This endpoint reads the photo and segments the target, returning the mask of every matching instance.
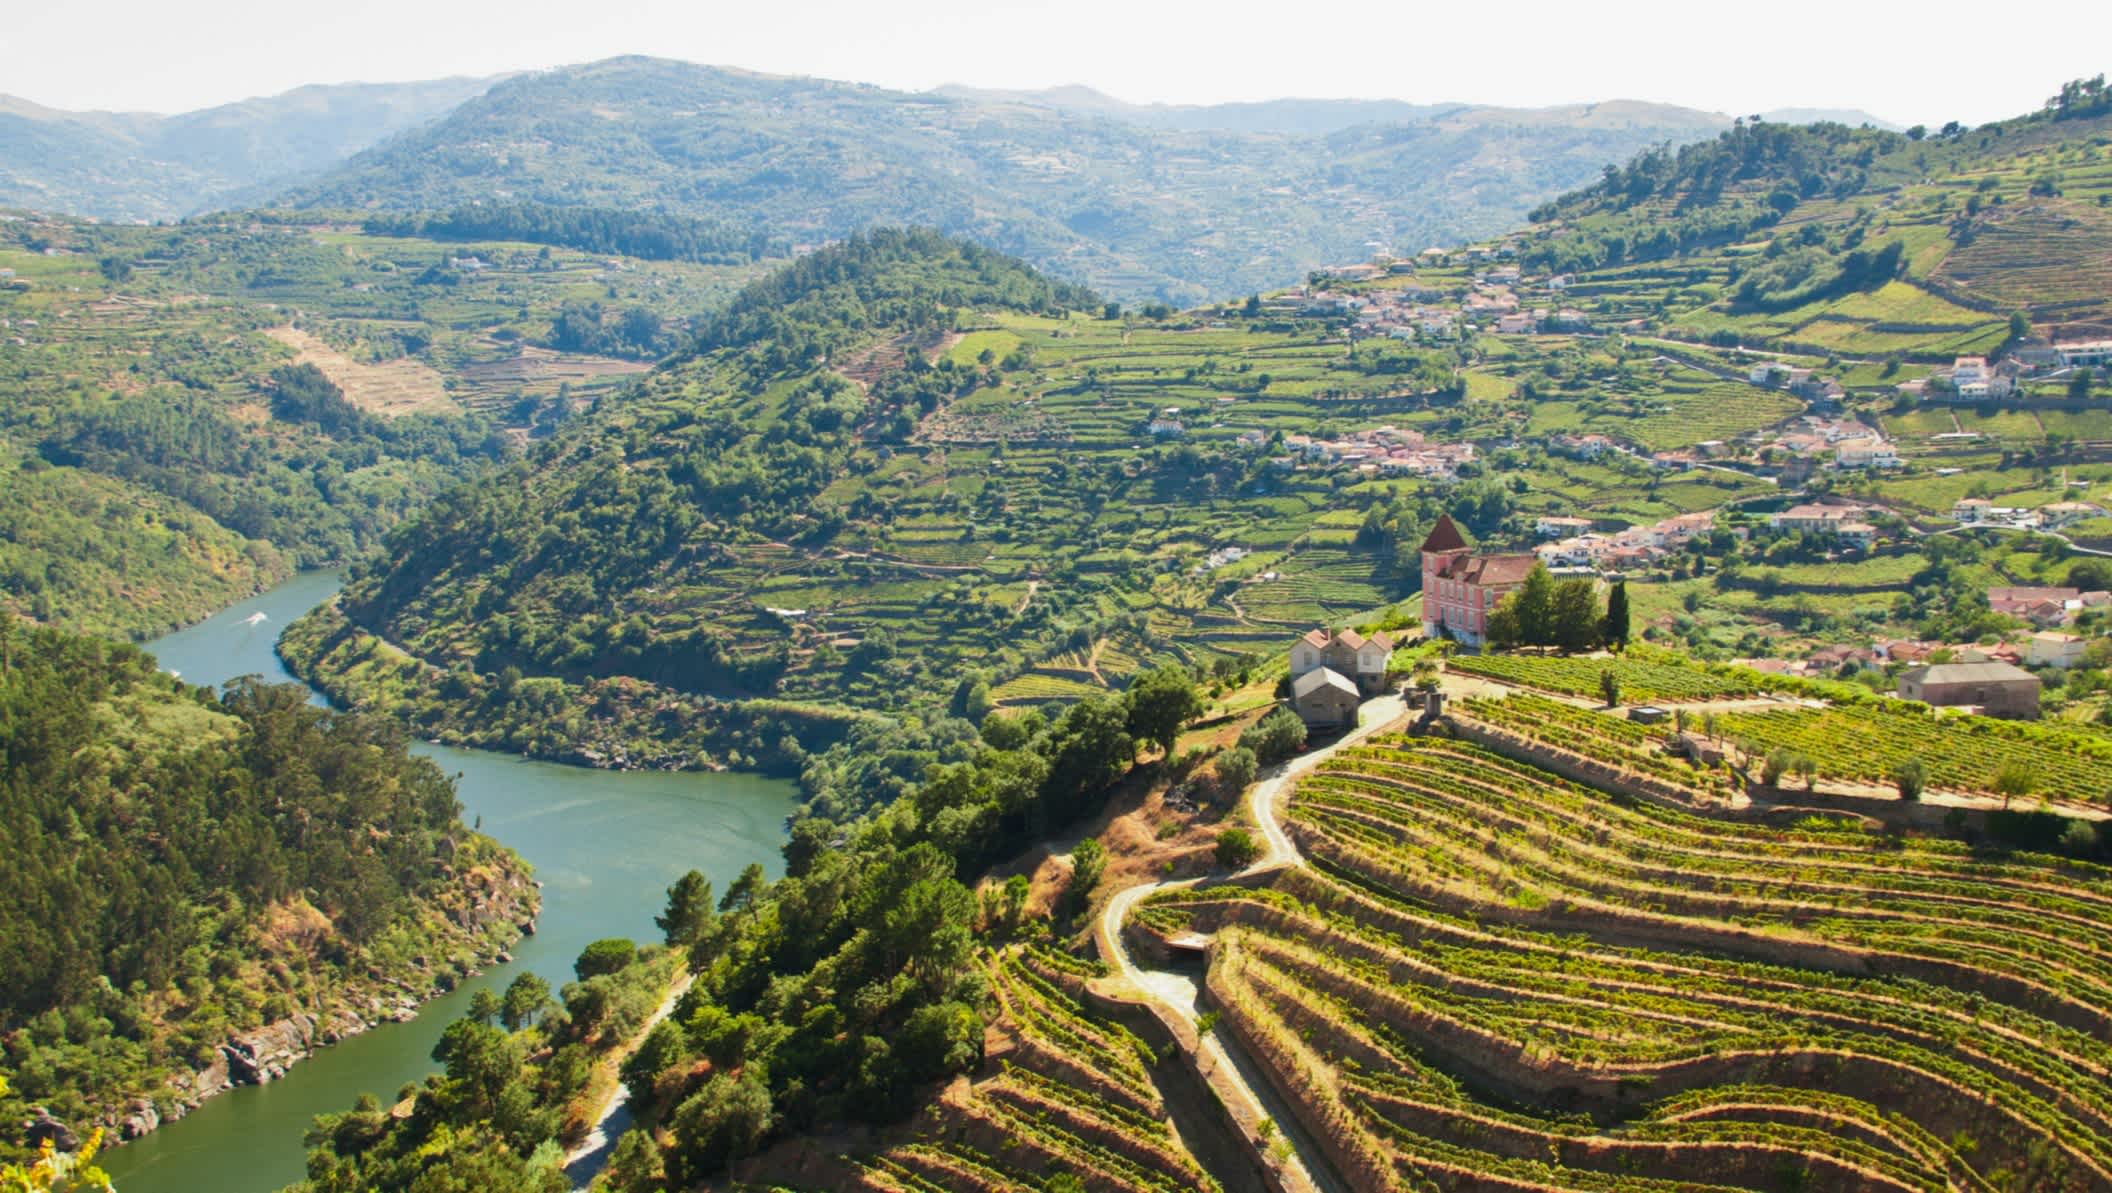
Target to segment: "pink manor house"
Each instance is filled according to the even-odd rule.
[[[1433,638],[1442,634],[1476,649],[1485,643],[1487,615],[1505,595],[1522,585],[1538,561],[1534,554],[1473,554],[1448,514],[1440,517],[1421,547],[1423,583],[1423,634]]]

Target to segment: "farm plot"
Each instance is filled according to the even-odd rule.
[[[1720,731],[1751,754],[1764,755],[1773,749],[1790,749],[1815,761],[1821,777],[1886,784],[1907,759],[1920,759],[1932,787],[1971,792],[1993,792],[2004,764],[2020,765],[2034,776],[2038,795],[2087,803],[2112,803],[2112,739],[2083,728],[2019,723],[1978,716],[1936,715],[1903,705],[1773,709],[1721,714]]]
[[[1614,658],[1538,656],[1493,654],[1453,657],[1446,665],[1452,670],[1564,695],[1597,697],[1602,692],[1602,675],[1611,672],[1619,685],[1623,701],[1690,701],[1750,695],[1757,691],[1750,681],[1734,676],[1717,674],[1689,664],[1626,657]]]
[[[1308,1128],[1329,1138],[1344,1180],[1354,1188],[1988,1190],[1993,1188],[2112,1189],[2112,977],[2112,871],[2026,855],[1988,861],[1949,841],[1892,838],[1816,817],[1784,828],[1634,805],[1458,742],[1394,739],[1338,752],[1299,784],[1286,819],[1309,864],[1278,870],[1264,889],[1224,886],[1163,892],[1136,915],[1153,930],[1213,932],[1206,988],[1226,1030],[1259,1062]]]
[[[407,358],[380,364],[359,363],[307,331],[288,326],[266,330],[267,336],[293,351],[295,363],[314,365],[342,390],[349,401],[370,413],[392,416],[422,411],[449,410],[455,408],[445,389],[443,376],[426,364]]]

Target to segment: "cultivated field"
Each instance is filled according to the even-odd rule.
[[[1339,752],[1296,788],[1286,820],[1307,864],[1276,871],[1261,890],[1229,885],[1172,892],[1149,901],[1137,918],[1154,930],[1211,933],[1207,992],[1227,1031],[1259,1062],[1351,1187],[1362,1189],[1754,1189],[1956,1190],[2112,1188],[2112,930],[2112,871],[2028,854],[1986,858],[1952,841],[1893,836],[1824,817],[1777,825],[1684,812],[1607,795],[1457,741],[1397,738]]]

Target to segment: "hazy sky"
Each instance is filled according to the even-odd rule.
[[[632,52],[921,90],[947,81],[1006,88],[1081,82],[1135,101],[1204,102],[1289,96],[1370,97],[1531,105],[1618,97],[1665,101],[1737,114],[1790,106],[1860,108],[1901,123],[1982,122],[2033,108],[2062,81],[2112,67],[2112,4],[2102,0],[2046,0],[2013,8],[1942,0],[1779,0],[1761,5],[1699,0],[1509,0],[1166,3],[1162,0],[975,0],[953,4],[863,0],[376,0],[328,4],[274,0],[8,0],[0,5],[0,90],[55,107],[179,111],[318,82],[400,80],[536,68]]]

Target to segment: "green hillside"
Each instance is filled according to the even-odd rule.
[[[162,1115],[217,1091],[223,1076],[193,1087],[192,1072],[223,1062],[220,1048],[237,1034],[303,1014],[316,1034],[357,1031],[405,992],[422,993],[487,964],[534,914],[538,898],[518,857],[461,824],[451,782],[430,762],[407,755],[403,735],[389,724],[314,709],[298,687],[238,684],[223,697],[177,683],[135,648],[24,625],[0,611],[0,932],[0,1064],[9,1075],[0,1115],[20,1124],[26,1105],[42,1105],[64,1122],[116,1124],[147,1100]]]
[[[697,982],[622,1066],[638,1120],[603,1177],[621,1190],[696,1184],[728,1165],[762,1188],[1203,1190],[1326,1164],[1346,1187],[2089,1189],[2112,1183],[2100,929],[2106,834],[2080,815],[2107,790],[2102,728],[1935,717],[1844,680],[1782,679],[1638,645],[1623,659],[1498,655],[1436,673],[1420,643],[1395,658],[1454,696],[1430,734],[1341,738],[1289,784],[1239,798],[1259,766],[1298,748],[1265,722],[1288,643],[1317,623],[1414,629],[1419,541],[1441,510],[1483,543],[1524,550],[1547,514],[1689,542],[1620,562],[1637,636],[1713,661],[1900,634],[1991,645],[2026,628],[1986,605],[1991,584],[2112,583],[2112,570],[2048,537],[1953,531],[1951,502],[1972,492],[2035,508],[2112,484],[2112,421],[2049,372],[1975,405],[1900,390],[1973,349],[2013,353],[2096,325],[2089,284],[2016,309],[1980,295],[2048,282],[2044,247],[2007,251],[1942,280],[1995,235],[1981,221],[2055,202],[2096,210],[2106,117],[2083,103],[1982,130],[1910,133],[1743,124],[1702,149],[1649,151],[1499,241],[1345,271],[1251,300],[1127,315],[993,251],[928,231],[875,231],[800,257],[697,324],[693,345],[483,479],[443,495],[353,571],[340,601],[291,627],[281,650],[343,704],[395,716],[423,735],[604,765],[757,766],[799,775],[807,798],[778,885],[744,874],[718,904],[701,874],[676,883],[660,923]],[[479,1067],[465,1057],[395,1124],[361,1109],[316,1139],[314,1188],[412,1187],[417,1168],[547,1160],[530,1115],[465,1110]],[[1822,496],[1868,501],[1869,546],[1770,525],[1771,515]],[[533,1034],[493,1040],[487,1084],[561,1089]],[[1662,728],[1590,706],[1606,679],[1636,699],[1683,703]],[[1206,960],[1185,982],[1141,980],[1155,942]],[[1898,468],[1841,468],[1838,444],[1886,435]],[[1257,1115],[1231,1070],[1265,1083],[1302,1130]],[[2105,673],[2086,663],[2046,688],[2089,696]],[[1106,889],[1162,883],[1139,903],[1095,900]]]
[[[509,79],[433,124],[363,153],[292,197],[307,205],[416,211],[497,200],[654,209],[708,218],[810,243],[877,225],[913,223],[964,236],[1130,301],[1192,302],[1279,285],[1321,265],[1365,256],[1369,242],[1409,250],[1502,231],[1538,201],[1589,179],[1602,163],[1668,139],[1682,141],[1720,129],[1721,118],[1680,108],[1618,103],[1539,111],[1450,106],[1406,123],[1367,121],[1316,132],[1155,127],[1118,109],[1083,110],[993,96],[902,93],[823,80],[784,78],[647,58],[621,58]]]
[[[0,226],[0,377],[10,397],[0,408],[0,466],[12,480],[0,489],[0,604],[40,620],[126,636],[147,636],[199,618],[299,567],[341,562],[367,549],[437,491],[499,460],[683,341],[689,316],[718,302],[759,266],[654,260],[472,234],[486,225],[435,228],[446,240],[244,215],[151,229],[12,216]],[[584,227],[515,221],[498,227],[555,240],[592,239]],[[642,252],[659,226],[602,222],[602,233]],[[306,399],[281,385],[289,377],[320,382]]]
[[[1720,521],[1688,551],[1634,565],[1645,632],[1721,658],[1965,627],[1985,584],[2057,582],[2065,564],[2025,544],[1936,555],[1900,541],[1867,558],[1766,531],[1768,512],[1790,502],[1769,438],[1812,409],[1894,430],[1907,465],[1883,476],[1825,472],[1813,485],[1891,505],[1880,517],[1928,518],[1969,490],[2038,491],[2037,505],[2112,478],[2104,464],[2079,460],[2054,479],[2047,452],[2089,412],[1944,412],[1945,425],[1986,427],[1962,446],[1910,435],[1928,411],[1902,404],[1893,387],[1969,345],[2001,346],[2011,321],[1923,285],[1972,240],[1964,209],[1931,223],[1942,196],[1965,189],[1985,213],[2017,209],[2053,160],[2067,162],[2060,201],[2096,209],[2103,116],[2039,117],[1937,139],[1838,127],[1740,126],[1706,148],[1645,154],[1500,243],[1288,294],[1155,318],[1119,317],[996,256],[925,234],[881,234],[807,256],[702,325],[697,346],[486,482],[449,496],[353,576],[342,605],[290,633],[288,655],[347,701],[395,709],[441,737],[581,760],[805,768],[818,795],[842,777],[804,758],[881,718],[1074,701],[1159,661],[1230,673],[1276,658],[1289,637],[1316,623],[1381,617],[1415,592],[1420,531],[1444,508],[1490,539],[1525,546],[1539,515],[1583,515],[1613,530],[1706,510]],[[1842,347],[1800,351],[1795,327],[1771,334],[1782,360],[1845,379],[1828,403],[1749,379],[1745,332],[1818,304]],[[1492,335],[1498,317],[1473,305],[1490,295],[1577,307],[1567,328]],[[1408,293],[1453,330],[1377,335],[1360,314]],[[1724,465],[1688,468],[1647,456],[1721,440]],[[1603,434],[1613,450],[1582,459],[1560,437]],[[1622,239],[1644,225],[1676,234],[1655,247]],[[1490,282],[1505,261],[1525,262],[1521,281]],[[1892,348],[1911,318],[1929,343]],[[2007,284],[2020,265],[1985,274],[1980,285]],[[1540,270],[1571,270],[1561,291]]]

